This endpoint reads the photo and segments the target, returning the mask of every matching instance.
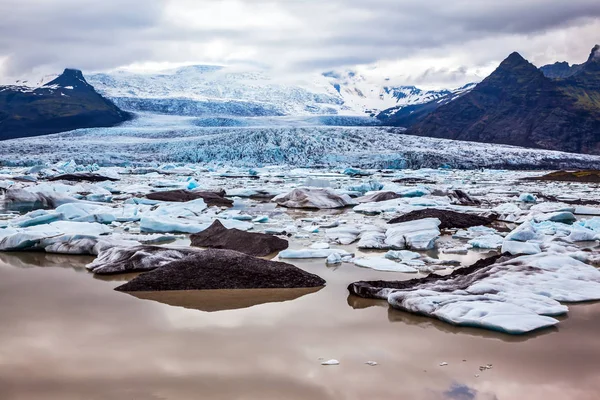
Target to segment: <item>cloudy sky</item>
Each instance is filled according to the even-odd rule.
[[[563,59],[575,63],[584,62],[592,46],[600,40],[600,0],[261,0],[0,0],[0,79],[4,81],[56,72],[67,66],[90,71],[107,70],[125,66],[138,69],[146,69],[194,63],[249,65],[288,74],[349,68],[358,65],[360,71],[375,78],[390,77],[394,82],[432,87],[455,86],[484,77],[512,51],[518,51],[537,66]]]

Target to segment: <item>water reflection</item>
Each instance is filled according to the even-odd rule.
[[[174,306],[203,311],[210,312],[239,309],[255,306],[260,304],[285,302],[297,299],[303,296],[317,292],[324,287],[319,287],[315,288],[281,289],[247,289],[225,290],[205,290],[146,292],[126,292],[139,299],[150,300]]]

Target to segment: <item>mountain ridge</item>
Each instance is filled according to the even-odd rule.
[[[442,105],[408,126],[408,134],[441,138],[503,144],[580,153],[600,154],[600,48],[595,45],[588,60],[565,78],[550,78],[516,52],[511,53],[496,70],[469,92],[454,101]],[[394,125],[394,119],[387,124]]]
[[[121,110],[110,101],[98,94],[92,86],[88,84],[80,70],[66,68],[62,74],[44,85],[34,88],[23,86],[0,86],[0,140],[23,137],[44,135],[82,128],[101,127],[109,127],[131,119],[132,115]]]

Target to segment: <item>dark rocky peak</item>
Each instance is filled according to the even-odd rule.
[[[520,92],[531,86],[538,86],[548,80],[539,69],[525,59],[518,52],[513,52],[503,61],[493,73],[483,80],[480,84],[475,87],[475,90],[486,90],[491,89],[504,92],[509,91],[515,91]]]
[[[63,72],[63,73],[53,80],[44,85],[43,87],[57,87],[64,88],[74,90],[87,90],[91,89],[93,90],[92,86],[88,84],[80,70],[67,68]]]
[[[589,57],[587,61],[589,63],[593,62],[596,63],[600,63],[600,45],[596,44],[592,49],[590,53]]]

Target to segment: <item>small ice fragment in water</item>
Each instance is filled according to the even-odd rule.
[[[338,253],[332,253],[327,257],[326,262],[326,264],[331,265],[337,264],[341,264],[342,262],[342,258],[340,254]]]
[[[328,366],[330,366],[339,365],[339,361],[334,359],[332,359],[330,360],[321,362],[321,365]]]

